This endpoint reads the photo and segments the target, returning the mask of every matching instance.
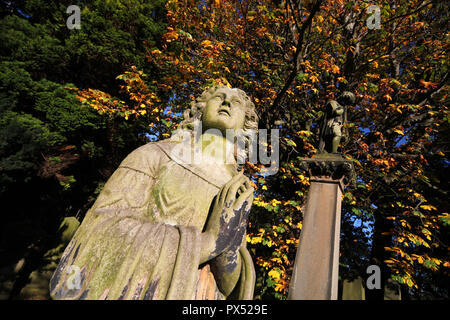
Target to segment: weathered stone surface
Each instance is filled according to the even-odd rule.
[[[22,268],[24,264],[25,260],[23,258],[15,263],[8,266],[2,267],[0,270],[0,300],[7,300],[10,298],[14,285],[14,283],[17,277],[19,272]]]
[[[395,282],[391,279],[387,279],[384,289],[384,300],[401,300],[401,289],[399,284]]]
[[[173,139],[144,145],[127,156],[110,178],[66,249],[50,282],[51,298],[59,299],[202,299],[231,297],[241,299],[252,299],[255,280],[254,267],[247,249],[241,243],[245,236],[245,228],[253,190],[249,185],[247,178],[237,171],[237,165],[224,163],[188,163],[176,155],[185,148],[182,143]],[[242,91],[219,86],[204,92],[190,114],[193,120],[203,120],[204,128],[231,129],[240,129],[254,123],[254,106]],[[183,154],[188,154],[192,151],[186,149]],[[189,127],[189,122],[179,127]]]
[[[360,277],[356,277],[358,278],[351,280],[353,281],[345,280],[343,281],[342,298],[342,300],[365,300],[365,289],[363,285],[363,279]]]
[[[73,237],[80,224],[76,217],[65,217],[61,224],[58,231],[60,240],[55,247],[48,250],[44,255],[42,259],[42,265],[40,266],[30,274],[28,283],[22,288],[17,298],[18,299],[46,300],[50,298],[49,287],[49,283],[53,273],[57,267],[58,263],[61,258],[65,248]]]
[[[289,292],[289,299],[300,300],[337,300],[338,288],[339,242],[340,232],[341,200],[344,187],[350,183],[355,184],[355,173],[352,161],[344,159],[339,154],[320,154],[312,158],[304,158],[301,163],[302,168],[309,172],[311,185],[308,195],[305,214]]]
[[[338,151],[339,144],[344,134],[342,129],[347,121],[347,113],[346,106],[355,103],[356,99],[353,93],[345,91],[336,100],[332,100],[327,103],[325,111],[320,128],[319,152],[323,154],[325,153],[336,154]]]
[[[352,161],[343,158],[337,151],[342,135],[342,128],[346,121],[346,106],[355,102],[355,96],[349,92],[345,92],[335,101],[329,101],[326,107],[326,112],[322,120],[319,139],[319,154],[311,158],[303,158],[300,162],[300,167],[309,173],[311,185],[308,195],[301,234],[297,251],[288,298],[295,300],[336,300],[338,296],[338,273],[341,208],[342,194],[344,187],[350,184],[355,185],[356,181],[356,175]]]
[[[318,179],[321,177],[329,177],[334,180],[341,180],[344,186],[349,185],[354,185],[356,181],[356,176],[353,163],[351,160],[345,159],[337,154],[320,154],[312,158],[305,158],[301,160],[300,167],[305,170],[308,171],[310,176]]]
[[[339,181],[334,181],[330,178],[328,182],[311,180],[311,184],[308,196],[305,215],[296,256],[289,292],[289,300],[336,300],[338,292],[338,272],[339,250],[341,199],[342,191]]]

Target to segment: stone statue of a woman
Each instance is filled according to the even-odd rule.
[[[233,142],[226,138],[225,132],[231,130],[257,130],[257,120],[254,105],[243,91],[222,86],[215,86],[203,92],[201,96],[193,102],[178,133],[186,133],[201,122],[202,130],[199,135],[192,134],[193,149],[185,149],[188,153],[195,149],[202,151],[201,161],[185,161],[177,155],[185,146],[176,138],[146,144],[127,156],[106,183],[98,198],[67,247],[50,282],[51,298],[59,299],[252,299],[255,279],[254,267],[245,243],[247,219],[253,199],[253,189],[248,178],[239,171]]]

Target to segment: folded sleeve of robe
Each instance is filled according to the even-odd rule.
[[[161,163],[168,159],[156,146],[147,146],[146,152],[136,150],[130,154],[108,180],[93,207],[88,211],[84,220],[66,249],[58,266],[50,282],[50,290],[52,298],[57,299],[192,299],[195,289],[200,250],[199,245],[200,230],[194,227],[166,224],[155,217],[157,209],[151,200],[153,187],[157,182],[157,172]],[[150,150],[152,157],[147,157]]]

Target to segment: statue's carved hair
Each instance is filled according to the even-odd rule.
[[[229,88],[222,85],[215,85],[203,91],[201,95],[191,102],[189,109],[185,110],[183,114],[184,120],[180,123],[179,127],[172,137],[175,141],[180,138],[181,131],[185,131],[187,130],[193,132],[197,123],[201,120],[207,102],[212,95],[218,90],[222,88]],[[237,155],[237,158],[241,158],[245,159],[248,151],[247,147],[250,142],[249,138],[252,132],[256,134],[258,130],[258,118],[254,104],[243,90],[237,88],[233,88],[244,102],[245,108],[245,116],[243,132],[246,146],[244,150],[245,154]]]
[[[191,102],[190,109],[188,109],[183,113],[184,119],[180,124],[181,129],[188,129],[193,130],[194,123],[201,120],[206,104],[208,100],[218,89],[223,88],[229,88],[222,85],[216,85],[203,91],[203,93],[193,101]],[[242,98],[245,104],[245,114],[244,131],[249,130],[258,130],[258,117],[256,113],[254,104],[243,90],[237,88],[233,88],[238,94],[240,98]]]

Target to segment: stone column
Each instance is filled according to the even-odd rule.
[[[309,171],[311,185],[309,190],[304,218],[289,291],[288,299],[295,300],[337,300],[338,290],[338,283],[339,249],[342,193],[345,185],[354,179],[354,169],[351,161],[343,159],[339,156],[332,156],[304,159],[303,163],[305,168]]]

